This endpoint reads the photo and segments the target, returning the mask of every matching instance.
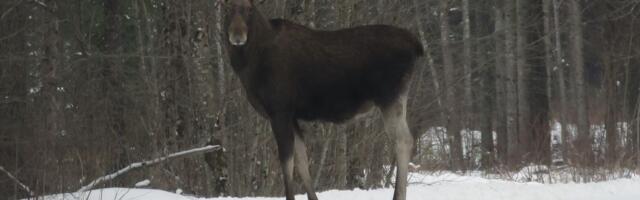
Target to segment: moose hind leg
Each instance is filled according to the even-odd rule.
[[[318,200],[313,186],[311,177],[309,171],[309,167],[308,158],[306,150],[306,146],[303,138],[299,134],[295,134],[295,145],[294,149],[295,153],[295,167],[301,179],[302,179],[304,188],[307,193],[308,200]]]
[[[395,190],[393,200],[406,200],[406,190],[408,183],[407,179],[409,158],[411,149],[413,145],[413,139],[408,127],[406,120],[406,109],[407,95],[401,95],[397,100],[381,108],[383,114],[385,130],[392,138],[395,138],[396,156],[396,166],[397,166]]]
[[[290,119],[286,118],[276,118],[271,120],[271,124],[274,135],[277,143],[280,162],[283,174],[286,200],[295,200],[293,186],[294,182],[293,181],[294,161],[293,157],[294,149],[295,138],[294,133],[294,128]]]

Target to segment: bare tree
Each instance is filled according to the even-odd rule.
[[[518,154],[521,155],[526,162],[528,159],[526,154],[531,150],[531,144],[532,138],[530,137],[531,129],[529,122],[529,100],[528,102],[529,93],[527,79],[530,68],[527,62],[528,58],[526,48],[528,44],[527,43],[526,27],[531,25],[527,21],[527,1],[523,0],[516,0],[516,8],[515,29],[516,45],[515,49],[516,55],[516,77],[517,105],[517,120],[515,125],[517,132],[518,144],[520,149]],[[515,160],[513,161],[517,162],[519,161]]]
[[[618,80],[617,73],[617,67],[612,64],[611,57],[605,55],[603,60],[604,66],[604,77],[603,88],[605,91],[605,99],[606,105],[605,118],[606,142],[607,147],[606,150],[607,165],[612,166],[619,164],[617,159],[619,153],[618,144],[618,117],[617,108],[621,106],[617,102],[616,94],[618,91],[617,87]]]
[[[505,55],[505,63],[504,67],[506,88],[505,92],[506,98],[505,100],[506,110],[507,136],[508,140],[507,146],[508,150],[507,149],[508,164],[512,166],[516,164],[520,158],[520,150],[518,126],[518,121],[519,119],[517,113],[518,107],[517,82],[518,78],[517,73],[517,63],[516,28],[515,23],[516,25],[517,20],[515,15],[516,11],[513,1],[505,0],[503,9],[504,13]]]
[[[496,79],[495,83],[496,97],[495,97],[497,105],[507,105],[506,88],[508,79],[507,78],[506,61],[505,57],[506,53],[505,36],[504,13],[502,8],[502,4],[500,0],[495,0],[496,4],[494,8],[495,27],[494,33],[495,47],[496,51],[495,58],[495,73]],[[508,160],[509,144],[509,140],[507,107],[505,106],[499,106],[496,112],[497,150],[497,158],[504,164],[506,164]]]
[[[446,92],[445,98],[448,117],[446,123],[448,138],[448,142],[450,149],[450,153],[452,168],[455,170],[461,170],[464,168],[463,163],[462,140],[460,133],[461,129],[459,114],[456,103],[457,86],[455,78],[455,72],[451,48],[449,42],[450,32],[448,12],[450,0],[440,0],[440,36],[443,60],[444,74],[445,79],[444,84],[444,88]]]
[[[480,39],[476,39],[476,47],[474,56],[476,57],[477,62],[476,66],[480,69],[479,77],[482,87],[476,87],[475,90],[481,90],[477,98],[481,103],[477,106],[481,112],[479,121],[481,134],[481,167],[485,169],[489,169],[493,167],[495,163],[494,129],[497,127],[494,124],[497,107],[496,104],[496,68],[494,63],[489,60],[492,55],[488,53],[494,41],[490,40],[486,42]],[[477,2],[474,14],[476,27],[475,34],[476,38],[484,38],[491,35],[493,31],[491,13],[484,12],[495,5],[485,5]]]
[[[553,0],[553,16],[555,48],[554,52],[555,58],[554,66],[555,68],[557,79],[558,94],[560,101],[559,106],[559,113],[560,117],[559,122],[561,125],[561,138],[563,145],[562,149],[563,155],[565,162],[568,157],[568,149],[571,144],[569,140],[568,128],[567,111],[566,109],[568,105],[567,102],[567,98],[565,76],[565,65],[563,61],[563,54],[561,41],[560,12],[560,8],[561,6],[559,0]]]
[[[272,196],[281,191],[277,153],[266,121],[257,116],[244,99],[240,83],[228,70],[223,29],[224,6],[213,7],[219,1],[195,0],[184,2],[164,0],[105,1],[37,0],[0,1],[0,117],[0,164],[37,195],[74,190],[89,183],[84,177],[98,177],[133,161],[149,159],[178,149],[209,144],[222,144],[226,150],[207,154],[204,159],[179,160],[134,171],[106,184],[116,187],[126,187],[144,178],[153,177],[151,187],[168,190],[179,188],[197,196]],[[271,18],[282,18],[325,31],[368,24],[388,24],[412,29],[424,48],[425,58],[414,75],[408,113],[416,139],[420,139],[415,156],[424,169],[449,170],[511,166],[515,168],[531,162],[548,164],[549,124],[560,123],[562,144],[553,143],[554,160],[562,158],[569,167],[593,167],[634,168],[640,164],[640,114],[638,57],[640,36],[638,1],[593,1],[571,0],[512,1],[392,0],[276,0],[258,5]],[[307,132],[311,168],[318,189],[390,186],[392,174],[382,167],[395,162],[378,121],[368,120],[344,126],[319,125],[314,123],[301,125]],[[29,194],[6,176],[1,176],[0,193],[11,198],[26,198]],[[593,137],[590,124],[605,124],[606,133]],[[470,137],[462,129],[482,132],[481,138]]]
[[[473,101],[472,92],[472,69],[471,42],[471,28],[470,15],[469,0],[462,0],[463,24],[463,58],[464,80],[464,102],[465,108],[463,109],[465,112],[465,125],[468,129],[470,126],[469,122],[471,121],[472,105]]]
[[[574,69],[575,93],[575,97],[577,128],[578,138],[576,142],[576,147],[581,157],[582,164],[586,164],[590,162],[592,158],[591,141],[591,136],[588,119],[586,90],[584,70],[583,41],[582,10],[581,5],[579,0],[569,0],[569,17],[571,30],[570,34],[571,54],[571,63]]]
[[[59,134],[62,123],[60,120],[63,119],[61,115],[61,102],[58,93],[58,72],[61,61],[60,53],[61,43],[61,39],[58,20],[53,13],[42,17],[48,20],[43,40],[44,58],[42,61],[41,73],[42,79],[42,101],[45,105],[45,132],[49,135],[54,135]],[[57,3],[54,1],[47,1],[47,4],[52,12],[57,12]]]

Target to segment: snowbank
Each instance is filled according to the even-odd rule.
[[[582,184],[578,183],[557,184],[523,183],[493,179],[488,179],[477,176],[464,176],[448,173],[429,175],[416,173],[412,173],[410,177],[410,185],[407,196],[409,200],[454,200],[458,199],[489,200],[607,200],[611,199],[622,200],[640,200],[640,178],[622,179],[604,182]],[[211,198],[207,199],[180,195],[164,191],[147,189],[113,188],[94,190],[86,193],[63,194],[49,196],[44,199],[51,200],[82,199],[91,200],[210,200],[280,200],[284,198]],[[322,192],[317,195],[322,200],[392,200],[393,189],[340,191],[336,190]],[[305,200],[307,196],[299,195],[295,198]]]

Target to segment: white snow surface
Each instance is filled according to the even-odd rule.
[[[578,183],[544,184],[533,182],[524,183],[494,179],[487,179],[476,175],[462,176],[450,173],[428,174],[412,173],[410,177],[407,200],[464,200],[468,199],[479,200],[614,200],[640,200],[640,177],[593,183]],[[215,198],[200,198],[187,195],[181,195],[160,190],[125,188],[107,188],[92,190],[87,192],[52,195],[42,198],[48,200],[64,200],[68,199],[97,200],[282,200],[284,197],[255,197],[235,198],[231,197]],[[393,188],[384,188],[386,189],[345,191],[333,190],[318,193],[319,200],[392,200]],[[306,196],[302,194],[295,197],[299,200],[307,200]]]
[[[139,182],[135,184],[135,187],[139,188],[141,187],[145,187],[149,186],[150,182],[151,184],[150,180],[146,179],[144,180]]]

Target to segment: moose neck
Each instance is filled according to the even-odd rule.
[[[245,45],[239,46],[230,46],[231,61],[233,68],[236,73],[243,74],[255,64],[263,48],[275,37],[275,33],[268,19],[263,16],[257,8],[253,8],[255,9],[247,25],[249,30],[247,42]]]

